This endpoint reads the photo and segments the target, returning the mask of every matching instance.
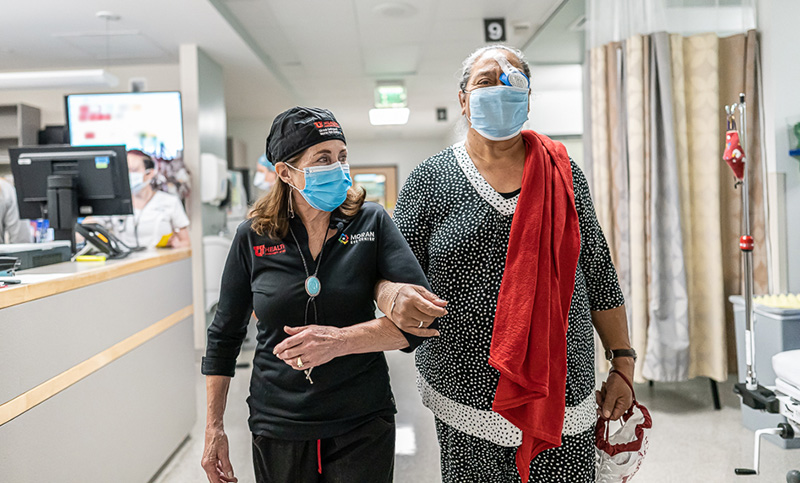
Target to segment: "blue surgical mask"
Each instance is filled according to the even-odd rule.
[[[308,167],[301,170],[287,164],[290,168],[304,173],[305,181],[305,188],[301,190],[290,184],[292,188],[296,189],[312,207],[320,211],[331,212],[337,208],[346,200],[348,190],[352,185],[349,165],[338,162],[326,166]]]
[[[521,132],[522,128],[528,117],[528,106],[529,90],[525,88],[505,86],[492,86],[490,87],[477,88],[469,92],[470,116],[469,120],[472,128],[485,138],[494,141],[502,141],[512,138]]]

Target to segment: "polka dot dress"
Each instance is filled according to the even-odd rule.
[[[439,320],[441,337],[427,339],[416,351],[418,386],[424,403],[435,414],[441,451],[443,482],[519,482],[514,460],[515,449],[521,442],[521,431],[490,409],[500,374],[488,362],[495,310],[504,268],[511,226],[519,195],[507,198],[495,191],[477,170],[462,143],[448,148],[419,165],[410,175],[400,194],[394,216],[397,224],[425,271],[435,293],[449,302],[447,315]],[[562,446],[542,453],[531,464],[533,482],[594,482],[594,447],[592,430],[595,422],[594,383],[594,346],[590,310],[606,310],[623,305],[623,298],[605,239],[597,221],[586,181],[577,165],[572,162],[573,182],[581,235],[581,250],[568,322],[566,404]]]

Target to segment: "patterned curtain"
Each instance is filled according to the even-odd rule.
[[[701,376],[723,381],[735,361],[733,324],[727,296],[740,293],[740,266],[738,244],[741,211],[740,194],[733,186],[732,174],[721,158],[725,120],[723,106],[737,101],[739,92],[746,92],[748,103],[748,156],[750,175],[753,236],[762,240],[765,231],[756,86],[757,34],[753,32],[722,39],[713,34],[689,36],[662,33],[640,35],[591,49],[589,57],[591,145],[585,159],[591,164],[593,197],[616,264],[627,303],[632,342],[643,362],[637,380],[678,381]],[[765,293],[767,276],[765,254],[756,252],[756,293]]]

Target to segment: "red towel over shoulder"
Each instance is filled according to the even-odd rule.
[[[501,372],[492,409],[522,430],[523,438],[516,455],[516,463],[523,483],[529,480],[530,463],[536,455],[547,449],[560,446],[565,408],[566,364],[566,337],[569,309],[574,289],[575,276],[580,249],[579,222],[575,204],[570,160],[564,145],[532,131],[522,131],[526,152],[521,192],[512,223],[505,268],[499,295],[491,343],[489,363]]]

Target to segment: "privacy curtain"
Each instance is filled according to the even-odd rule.
[[[663,33],[633,36],[622,42],[610,43],[590,50],[588,72],[590,83],[590,147],[587,157],[598,218],[606,233],[626,299],[633,346],[640,356],[639,380],[678,381],[703,375],[722,382],[728,376],[729,349],[735,348],[732,317],[726,296],[740,293],[740,264],[737,252],[741,210],[740,191],[734,189],[733,176],[722,159],[725,124],[723,105],[737,102],[739,90],[748,94],[748,157],[751,180],[751,216],[754,238],[763,240],[765,230],[756,90],[757,33],[719,39],[714,33],[687,37]],[[766,292],[766,258],[756,251],[756,293]]]

